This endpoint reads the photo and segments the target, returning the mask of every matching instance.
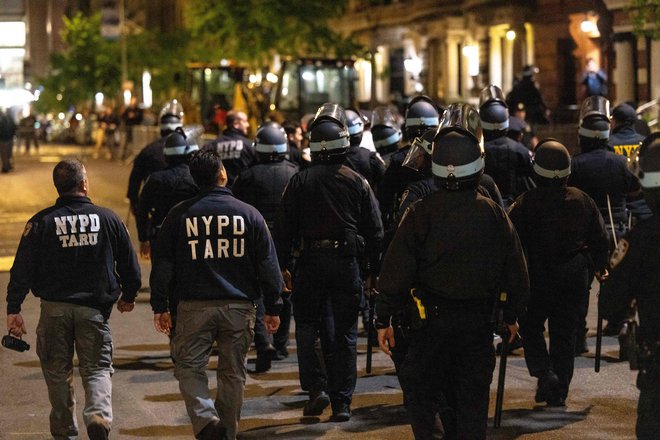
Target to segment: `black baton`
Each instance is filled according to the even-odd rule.
[[[375,302],[373,294],[370,294],[368,299],[369,305],[368,327],[367,332],[368,341],[367,343],[366,366],[366,373],[371,375],[373,345],[372,342],[374,336]]]
[[[501,323],[501,335],[502,339],[498,377],[498,382],[496,396],[494,420],[494,428],[499,428],[501,425],[502,412],[504,393],[506,369],[509,347],[509,333],[503,319],[503,311],[504,303],[506,303],[506,293],[502,292],[500,295],[499,305],[500,309],[499,314],[498,324]]]
[[[601,313],[600,302],[600,290],[597,296],[597,332],[596,337],[595,360],[594,370],[598,374],[600,370],[601,358],[602,345],[603,329],[602,331],[603,323],[603,318]]]

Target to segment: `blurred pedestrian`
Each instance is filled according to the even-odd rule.
[[[41,299],[41,313],[37,330],[37,351],[48,390],[51,405],[50,420],[50,432],[57,439],[77,438],[79,434],[73,385],[73,356],[75,350],[85,391],[85,403],[83,417],[89,438],[93,440],[107,439],[113,419],[111,402],[112,350],[112,338],[108,321],[115,301],[120,312],[131,312],[141,283],[140,268],[126,228],[119,217],[108,209],[95,206],[88,197],[89,184],[85,166],[77,160],[69,159],[58,163],[53,170],[53,181],[59,195],[55,205],[36,214],[27,223],[16,254],[7,290],[7,327],[11,335],[18,337],[26,333],[26,325],[21,314],[21,305],[30,290]]]
[[[24,142],[25,148],[25,153],[30,155],[30,146],[33,142],[35,149],[35,151],[38,155],[39,147],[39,142],[37,136],[37,132],[36,127],[37,119],[33,113],[31,113],[20,120],[19,125],[19,138]]]
[[[549,112],[541,93],[534,80],[535,76],[540,70],[532,65],[526,65],[521,73],[521,79],[516,83],[511,91],[508,95],[506,101],[516,103],[523,103],[526,110],[526,119],[533,127],[538,124],[547,124]]]
[[[16,133],[16,126],[12,118],[4,109],[0,109],[0,156],[2,164],[2,173],[7,173],[13,169],[13,151],[14,137]]]
[[[583,95],[585,99],[591,96],[607,96],[607,75],[598,65],[594,59],[590,57],[586,62],[585,70],[583,74],[581,83],[583,88]]]
[[[122,148],[121,159],[124,160],[132,155],[134,130],[136,126],[142,125],[143,117],[143,111],[137,102],[137,98],[133,96],[130,101],[130,104],[123,110],[121,117],[125,134],[124,141]]]

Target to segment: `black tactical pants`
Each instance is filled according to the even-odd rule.
[[[637,386],[640,390],[640,394],[637,412],[638,414],[636,429],[637,438],[640,440],[646,440],[657,439],[660,432],[660,405],[660,364],[658,361],[660,358],[660,354],[656,354],[656,357],[646,362],[640,362],[640,373],[637,379]]]
[[[416,440],[437,439],[463,439],[478,440],[486,438],[490,386],[495,362],[493,343],[493,326],[490,322],[490,311],[488,307],[466,303],[462,306],[455,302],[437,307],[437,311],[423,329],[410,332],[408,353],[403,363],[400,378],[403,388],[407,390],[407,408]]]
[[[576,333],[586,306],[584,292],[588,291],[589,279],[589,271],[586,258],[582,255],[577,255],[564,264],[544,265],[541,271],[530,266],[530,299],[526,315],[520,319],[520,332],[523,339],[525,358],[530,375],[537,377],[542,377],[551,370],[558,375],[560,385],[559,396],[566,398],[573,374]],[[548,350],[544,335],[546,319],[548,323],[549,337],[550,341]]]

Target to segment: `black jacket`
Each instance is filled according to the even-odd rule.
[[[228,187],[232,186],[236,178],[241,171],[248,168],[252,165],[257,162],[257,157],[251,141],[243,135],[243,133],[233,128],[227,128],[218,138],[211,142],[205,144],[204,148],[212,148],[216,150],[221,157],[224,166],[227,172],[228,178]]]
[[[631,125],[626,124],[616,127],[613,131],[610,136],[608,143],[615,153],[621,155],[628,157],[639,148],[640,144],[644,139],[644,136],[637,133]]]
[[[155,314],[168,311],[168,295],[172,292],[180,300],[211,300],[216,299],[255,300],[263,295],[267,315],[278,315],[281,307],[281,294],[283,282],[274,245],[264,219],[256,209],[236,199],[228,188],[221,187],[205,188],[195,197],[179,204],[170,210],[158,235],[150,279],[152,308]]]
[[[357,146],[349,148],[346,160],[344,164],[364,177],[369,183],[375,192],[385,173],[385,166],[383,161],[379,158],[375,152],[370,151],[365,148]]]
[[[134,160],[133,167],[129,179],[127,195],[130,201],[133,212],[136,212],[141,187],[143,183],[151,173],[167,168],[167,163],[163,151],[166,137],[162,137],[144,147]]]
[[[96,206],[85,196],[64,196],[57,199],[56,204],[38,213],[30,219],[26,225],[11,272],[7,296],[7,313],[19,313],[23,301],[29,290],[44,300],[77,304],[100,309],[108,318],[113,304],[121,296],[127,302],[133,302],[141,285],[140,267],[125,226],[119,217],[109,209]]]
[[[517,197],[526,191],[534,187],[532,163],[530,150],[523,145],[505,136],[485,142],[485,173],[492,177],[500,190],[506,207],[508,207],[513,201]]]
[[[413,287],[421,290],[429,303],[462,300],[494,300],[501,290],[508,292],[508,298],[504,311],[505,322],[512,323],[524,313],[529,293],[529,280],[523,251],[517,234],[503,209],[493,201],[478,194],[474,190],[450,191],[441,188],[410,207],[396,232],[383,261],[378,286],[379,292],[376,307],[379,320],[386,320],[403,310]]]
[[[178,203],[192,197],[197,194],[198,189],[191,175],[187,164],[182,163],[163,170],[152,173],[143,186],[135,214],[139,241],[143,242],[153,239],[156,235],[156,231],[171,208]]]

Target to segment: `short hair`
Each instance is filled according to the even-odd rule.
[[[53,171],[53,181],[59,195],[67,194],[74,192],[85,179],[85,168],[82,162],[77,159],[66,159],[59,162],[55,167]]]
[[[224,168],[221,157],[214,147],[205,147],[200,150],[192,154],[189,163],[189,167],[191,175],[198,187],[208,187],[217,185],[218,176]]]
[[[287,120],[282,123],[282,126],[287,134],[295,134],[295,133],[298,128],[302,129],[301,125],[299,123],[292,121]]]
[[[244,112],[235,110],[232,110],[227,113],[225,122],[227,127],[233,127],[235,121],[240,120],[239,115],[241,114],[245,114]]]

